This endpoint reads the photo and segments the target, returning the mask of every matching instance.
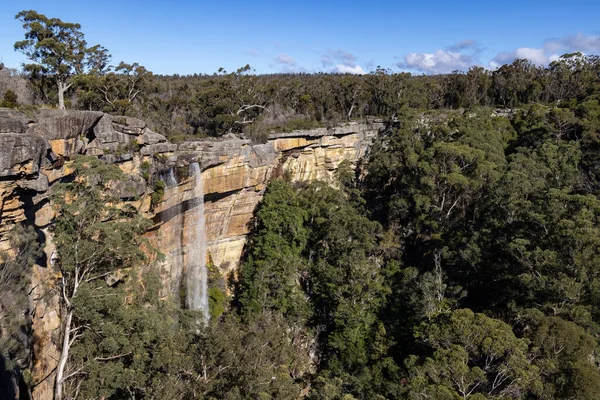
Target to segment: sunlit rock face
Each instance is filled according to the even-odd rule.
[[[342,161],[347,160],[354,165],[365,156],[373,139],[382,127],[380,123],[371,124],[354,124],[332,129],[318,129],[281,134],[272,134],[267,144],[242,147],[225,163],[203,171],[206,200],[205,206],[207,230],[208,250],[213,263],[224,273],[232,272],[237,268],[249,228],[249,222],[257,205],[261,200],[266,186],[271,178],[284,176],[292,181],[304,181],[323,180],[331,183],[335,182],[335,172]]]
[[[99,112],[43,110],[32,116],[6,109],[0,109],[0,216],[0,250],[8,250],[6,231],[16,223],[26,221],[40,230],[49,228],[55,215],[47,199],[53,184],[60,181],[71,173],[69,161],[77,154],[97,156],[117,165],[129,176],[129,180],[117,188],[123,200],[131,202],[157,223],[148,235],[163,254],[173,254],[173,264],[182,264],[175,258],[185,255],[186,230],[182,230],[182,217],[188,210],[194,191],[193,183],[187,175],[178,178],[177,172],[195,162],[199,165],[204,188],[207,250],[207,257],[226,274],[235,270],[249,229],[248,225],[269,181],[274,177],[284,177],[293,181],[323,180],[333,183],[335,171],[342,161],[347,160],[354,164],[365,156],[374,137],[383,126],[378,122],[352,123],[330,129],[322,128],[270,135],[266,144],[253,144],[244,139],[202,140],[171,145],[164,136],[151,131],[142,120],[129,117],[116,117]],[[166,281],[173,281],[168,291],[174,291],[182,272],[178,266],[165,264],[163,268]],[[161,202],[152,205],[150,199],[156,180],[168,181]]]
[[[239,263],[253,214],[270,180],[279,176],[294,181],[322,180],[335,184],[335,172],[342,161],[346,160],[355,165],[365,157],[374,138],[384,126],[379,122],[352,123],[330,129],[322,128],[270,135],[266,144],[256,144],[237,138],[201,140],[172,144],[163,136],[150,130],[142,120],[129,117],[115,117],[101,112],[41,110],[31,115],[0,108],[0,253],[12,255],[7,233],[15,223],[25,223],[33,226],[44,245],[45,254],[32,269],[32,306],[35,310],[33,325],[33,364],[34,381],[44,381],[34,389],[34,399],[51,398],[53,380],[51,376],[58,358],[57,331],[60,325],[60,310],[53,289],[60,276],[51,263],[61,251],[52,245],[51,227],[55,214],[48,198],[54,184],[69,178],[71,159],[80,154],[99,157],[120,167],[128,177],[127,182],[114,187],[122,200],[135,206],[156,224],[145,234],[150,243],[164,255],[164,261],[155,260],[163,278],[163,295],[185,306],[186,301],[182,296],[182,281],[189,256],[213,263],[223,275],[235,272]],[[158,179],[165,182],[164,194],[159,201],[151,201]],[[198,182],[201,178],[203,215],[199,215]],[[204,225],[202,235],[198,234],[199,220],[202,216]],[[197,165],[195,173],[190,175],[190,165]]]

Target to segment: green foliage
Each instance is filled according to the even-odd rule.
[[[17,16],[24,24],[27,39],[14,45],[34,62],[24,67],[43,104],[56,100],[50,93],[56,84],[60,94],[77,84],[77,90],[64,104],[145,118],[153,129],[177,140],[232,134],[265,143],[270,132],[327,127],[357,119],[383,118],[389,128],[376,139],[366,165],[355,171],[347,161],[340,164],[332,187],[322,182],[292,184],[278,179],[270,183],[255,214],[230,303],[221,273],[209,264],[210,326],[198,327],[194,316],[159,298],[161,279],[148,265],[140,272],[148,249],[141,236],[150,224],[134,208],[114,197],[115,183],[124,178],[120,170],[93,158],[76,158],[73,179],[53,185],[52,203],[58,213],[53,233],[59,256],[62,334],[70,344],[60,357],[67,362],[57,385],[84,398],[186,398],[433,399],[594,399],[600,393],[598,354],[600,283],[600,63],[598,57],[568,53],[544,68],[520,59],[491,72],[479,67],[439,76],[413,76],[378,68],[368,75],[290,74],[259,76],[247,65],[230,74],[221,68],[215,75],[155,76],[137,63],[109,66],[110,56],[102,46],[87,47],[79,27],[26,10]],[[27,326],[24,290],[32,255],[38,251],[31,232],[22,232],[17,259],[0,264],[0,344],[11,359],[18,359],[22,347],[10,333]],[[164,199],[165,182],[152,179],[153,165],[146,161],[140,165],[143,178],[153,186],[152,207]],[[3,106],[15,107],[17,97],[4,89]],[[134,143],[117,148],[117,154],[138,150]],[[159,154],[152,163],[165,164],[167,155]]]
[[[530,390],[536,393],[541,387],[539,369],[531,363],[528,353],[528,342],[515,336],[507,324],[481,314],[476,314],[468,309],[459,309],[449,314],[438,317],[434,322],[421,325],[416,330],[415,334],[418,340],[427,346],[431,352],[423,361],[416,356],[409,356],[406,361],[409,374],[411,398],[431,397],[440,398],[478,398],[487,399],[522,398]]]
[[[384,327],[377,323],[377,315],[387,292],[375,253],[377,247],[376,238],[380,230],[379,225],[370,221],[360,213],[343,191],[333,189],[323,183],[315,182],[300,190],[282,181],[272,181],[256,215],[254,228],[245,261],[240,267],[240,276],[236,294],[242,315],[248,316],[257,315],[268,310],[282,314],[291,326],[305,325],[322,332],[318,337],[321,361],[321,382],[327,387],[340,379],[344,381],[344,393],[372,393],[374,387],[386,385],[382,375],[396,372],[393,362],[385,357],[388,345]],[[376,349],[384,358],[372,357]]]
[[[305,379],[310,364],[306,350],[294,343],[298,338],[288,328],[283,320],[274,315],[263,314],[248,324],[241,323],[232,315],[227,317],[219,324],[211,325],[203,336],[199,337],[194,345],[195,371],[201,371],[194,383],[194,397],[201,396],[212,399],[280,399],[295,398],[306,384]]]
[[[151,196],[151,204],[153,207],[157,205],[163,199],[166,186],[165,182],[164,181],[159,179],[155,181],[153,188],[153,192]]]
[[[52,203],[59,217],[53,225],[55,243],[61,249],[60,256],[61,272],[71,274],[78,268],[86,268],[88,273],[101,274],[120,268],[129,267],[145,257],[139,241],[135,239],[149,226],[150,221],[139,216],[132,206],[117,207],[118,199],[112,194],[111,185],[125,178],[118,166],[107,164],[93,157],[77,157],[73,163],[74,175],[73,182],[56,184],[52,197]]]
[[[140,169],[142,176],[143,179],[148,183],[150,182],[151,176],[151,169],[152,167],[149,161],[145,160],[140,165]]]
[[[88,49],[80,24],[64,22],[57,18],[49,18],[33,10],[23,10],[14,17],[22,22],[25,30],[25,40],[19,41],[14,44],[14,49],[23,53],[34,64],[27,64],[23,67],[31,76],[32,81],[38,84],[43,93],[46,79],[53,80],[56,84],[58,91],[58,101],[60,110],[65,108],[64,92],[74,85],[70,78],[87,70],[97,67],[97,54],[102,49],[99,45]]]
[[[531,340],[535,354],[535,365],[539,367],[543,383],[543,398],[569,398],[575,394],[579,398],[592,398],[597,394],[599,374],[597,366],[595,362],[597,345],[596,339],[582,328],[576,324],[554,316],[545,316],[537,310],[531,309],[524,312],[521,325],[525,330],[525,335]]]
[[[215,319],[218,318],[225,312],[227,300],[227,295],[220,289],[216,287],[211,287],[208,292],[209,300],[209,306],[211,319]]]
[[[14,91],[10,90],[8,90],[4,92],[3,97],[1,102],[0,100],[0,107],[15,108],[18,106],[18,99],[17,95]]]
[[[144,397],[153,394],[173,395],[184,390],[179,386],[181,381],[186,382],[189,378],[182,373],[193,364],[191,357],[185,350],[189,345],[189,337],[185,330],[177,329],[176,312],[168,303],[158,301],[158,282],[153,275],[139,277],[129,276],[126,282],[116,287],[102,286],[94,288],[88,287],[82,288],[75,303],[79,321],[85,322],[87,327],[71,350],[71,362],[85,370],[85,379],[71,384],[79,384],[80,394],[87,397],[102,396],[109,398],[119,398],[126,396]]]
[[[92,387],[89,392],[99,392],[109,396],[117,387],[109,385],[123,385],[124,381],[113,378],[107,383],[102,377],[114,374],[131,379],[114,368],[114,363],[103,364],[102,362],[124,357],[133,352],[129,347],[123,348],[118,336],[126,334],[118,331],[126,326],[122,320],[112,326],[108,324],[110,316],[118,315],[124,303],[109,285],[110,277],[120,283],[119,275],[126,269],[137,266],[146,259],[146,252],[152,250],[144,241],[141,236],[152,223],[143,217],[129,204],[119,205],[119,200],[114,193],[113,185],[125,178],[118,166],[108,164],[94,157],[79,156],[74,159],[72,166],[74,172],[72,181],[54,185],[50,201],[57,214],[52,230],[55,244],[60,251],[56,266],[61,275],[59,282],[61,311],[64,321],[61,334],[63,342],[55,381],[55,398],[60,399],[66,391],[75,391],[79,383],[78,374],[64,374],[70,369],[79,369],[92,378],[97,370],[98,375],[107,386]],[[93,379],[82,380],[82,386],[93,384]],[[81,349],[92,352],[82,356],[77,352]],[[125,349],[128,353],[117,353]]]
[[[183,180],[190,176],[189,167],[189,165],[184,165],[180,166],[177,166],[175,170],[176,176],[178,180],[179,181]]]
[[[41,250],[36,233],[33,228],[20,225],[15,225],[7,234],[11,247],[16,251],[14,257],[3,257],[0,261],[0,357],[6,369],[13,369],[15,361],[23,365],[26,357],[27,335],[30,323],[28,310],[29,306],[27,295],[31,272],[35,259],[41,255]]]
[[[127,115],[129,111],[140,94],[144,93],[147,88],[148,81],[152,77],[152,73],[143,66],[138,63],[128,64],[122,61],[113,69],[112,67],[105,73],[88,76],[88,85],[92,91],[101,94],[101,100],[104,104],[103,110],[119,115]]]
[[[289,121],[283,126],[279,128],[282,132],[291,132],[297,130],[308,130],[323,127],[323,124],[319,122],[306,119],[297,118]],[[273,129],[278,130],[277,127]]]
[[[130,139],[129,142],[125,143],[119,143],[118,147],[116,148],[114,153],[116,157],[120,157],[124,155],[133,153],[139,151],[140,146],[138,142],[134,139]]]
[[[306,212],[301,208],[298,197],[293,188],[282,181],[276,180],[270,184],[254,221],[256,234],[252,236],[244,264],[239,271],[238,298],[244,314],[255,314],[269,310],[275,310],[284,314],[292,321],[304,322],[309,316],[309,310],[304,300],[305,296],[301,288],[302,277],[305,266],[301,254],[306,245],[308,232],[304,226]]]

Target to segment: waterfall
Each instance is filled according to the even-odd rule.
[[[182,233],[183,227],[182,204],[179,197],[178,186],[178,182],[175,176],[173,168],[159,173],[158,178],[165,183],[165,196],[163,200],[163,209],[161,219],[163,226],[162,231],[170,234],[161,236],[161,249],[164,253],[165,257],[165,261],[164,265],[168,275],[171,276],[171,286],[164,289],[171,293],[177,293],[179,290],[179,283],[181,279],[183,264],[183,252]]]
[[[166,173],[165,179],[166,187],[168,188],[172,188],[177,186],[178,184],[174,174],[173,168],[169,169],[167,175]]]
[[[189,310],[198,310],[202,312],[204,325],[208,324],[209,320],[208,290],[207,286],[206,245],[205,219],[204,208],[204,191],[200,165],[196,162],[189,165],[189,170],[190,176],[194,181],[194,189],[192,205],[196,219],[189,227],[189,234],[194,240],[188,244],[186,272],[187,282],[187,302]]]

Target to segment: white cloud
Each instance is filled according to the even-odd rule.
[[[530,60],[533,64],[538,65],[544,65],[548,64],[549,60],[545,53],[545,49],[541,48],[532,48],[522,47],[524,48],[519,48],[512,52],[504,52],[500,53],[490,62],[490,66],[492,66],[492,68],[496,68],[503,64],[512,63],[516,59],[526,59]]]
[[[547,40],[544,44],[544,49],[548,52],[556,53],[561,51],[564,50],[565,46],[563,44],[556,40]]]
[[[403,56],[401,61],[396,64],[400,69],[415,71],[428,74],[440,74],[449,73],[456,70],[466,71],[473,65],[477,63],[477,58],[483,49],[476,40],[468,39],[449,46],[444,49],[440,49],[432,53],[409,53]]]
[[[596,53],[600,52],[600,36],[589,35],[585,35],[579,32],[578,34],[570,36],[565,37],[556,41],[556,42],[561,44],[565,47],[567,51],[574,52],[581,52]]]
[[[549,62],[553,62],[559,60],[560,56],[561,55],[555,54],[553,54],[548,57]]]
[[[600,53],[600,36],[587,35],[580,33],[575,35],[567,36],[560,38],[553,38],[545,41],[542,48],[535,48],[523,47],[510,52],[504,52],[497,54],[490,63],[490,68],[495,69],[504,64],[511,63],[518,58],[526,59],[530,60],[533,64],[546,66],[550,63],[559,59],[560,55],[567,53],[577,52],[588,53]]]
[[[406,69],[413,70],[429,74],[437,74],[448,73],[457,70],[468,70],[469,67],[475,63],[472,55],[459,52],[455,52],[443,50],[439,50],[434,53],[410,53],[405,55],[402,62],[397,63],[398,67]]]
[[[541,65],[545,64],[549,61],[545,54],[544,49],[532,48],[524,48],[519,48],[514,52],[515,58],[523,58],[531,60],[534,64]]]
[[[272,69],[273,68],[277,67],[281,73],[294,73],[307,72],[303,67],[299,65],[295,59],[286,53],[278,53],[273,59],[274,63],[269,65]]]
[[[252,48],[248,50],[247,49],[246,54],[252,55],[250,56],[254,57],[258,57],[260,55],[260,51],[259,50],[255,48]]]
[[[357,57],[352,53],[339,49],[335,50],[329,50],[321,56],[321,62],[323,66],[328,72],[337,73],[364,74],[366,73],[361,66],[357,64]]]
[[[336,64],[333,71],[339,73],[360,74],[365,74],[365,72],[360,65],[351,66],[343,64]]]
[[[279,53],[274,59],[276,63],[285,65],[290,66],[295,66],[296,62],[294,58],[285,53]]]

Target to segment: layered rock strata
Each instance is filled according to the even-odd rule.
[[[128,175],[128,181],[119,188],[121,199],[133,204],[156,223],[146,235],[167,258],[162,267],[166,295],[177,296],[182,272],[181,261],[193,244],[188,236],[189,224],[198,219],[194,202],[194,183],[189,177],[189,163],[198,162],[202,171],[206,228],[207,256],[224,275],[236,271],[249,229],[248,225],[270,179],[283,176],[293,181],[325,180],[333,183],[336,169],[343,160],[355,164],[365,156],[373,139],[384,126],[379,122],[349,123],[344,126],[271,134],[265,144],[253,144],[249,141],[237,138],[196,140],[177,144],[169,143],[165,137],[150,130],[142,120],[129,117],[115,117],[101,112],[42,110],[30,115],[0,108],[0,252],[11,253],[7,233],[14,224],[24,222],[34,226],[45,247],[45,256],[32,269],[32,299],[47,299],[32,302],[34,310],[34,379],[43,382],[36,386],[35,399],[51,398],[52,378],[42,379],[52,374],[57,356],[56,342],[60,319],[56,298],[47,295],[58,276],[51,266],[58,250],[53,247],[50,227],[55,216],[48,198],[54,184],[70,175],[70,159],[79,154],[97,156],[117,165]],[[152,205],[151,196],[157,180],[168,181],[161,201]]]

